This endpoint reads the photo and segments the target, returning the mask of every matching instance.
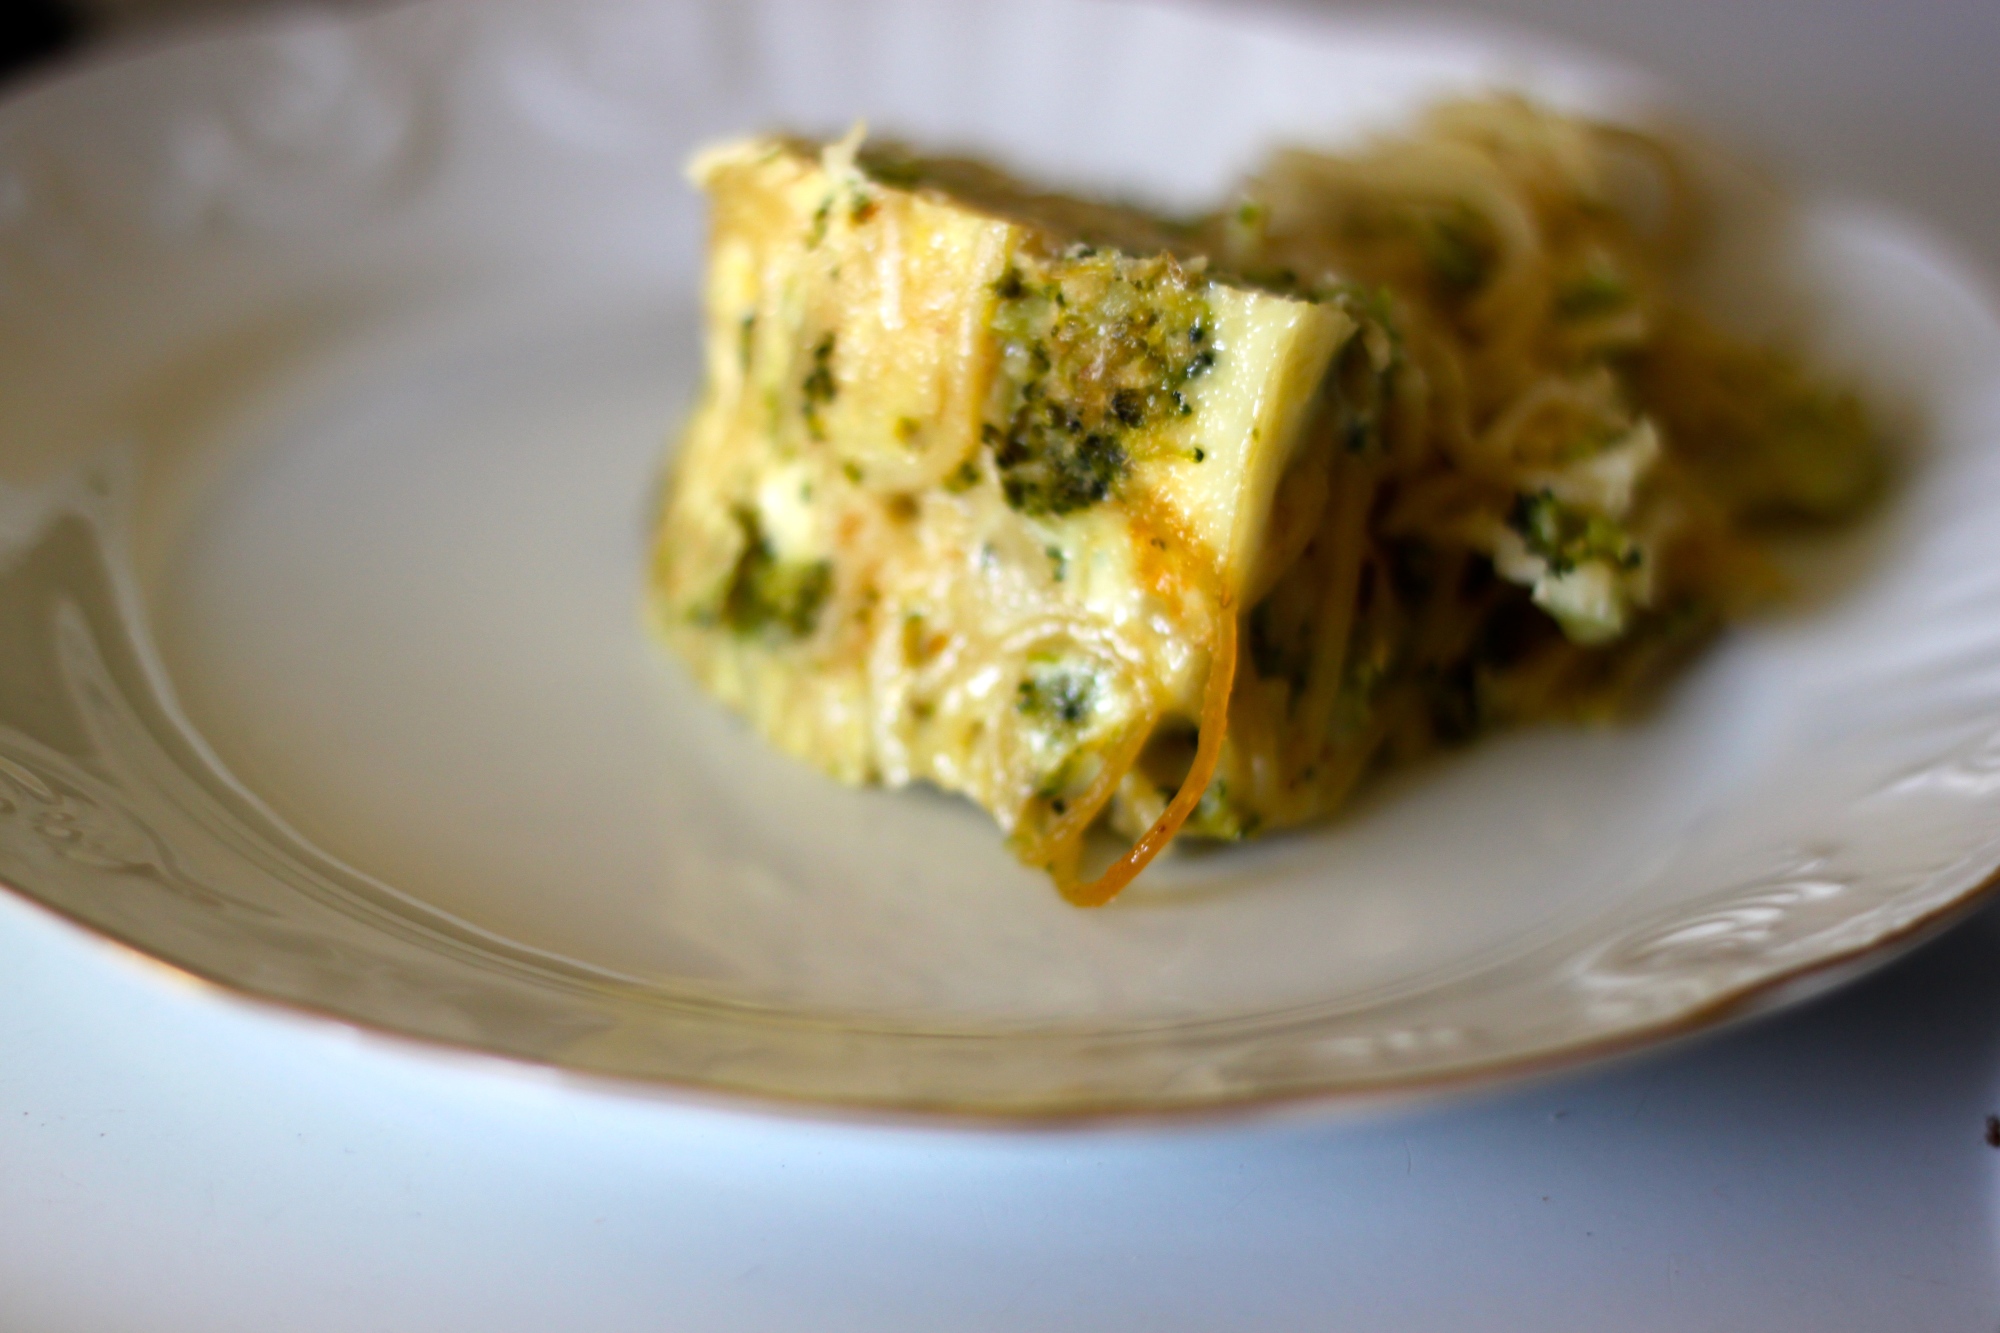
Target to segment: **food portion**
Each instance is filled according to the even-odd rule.
[[[715,204],[708,302],[708,382],[664,513],[657,568],[659,621],[705,684],[782,746],[848,781],[929,782],[969,796],[996,815],[1022,855],[1074,887],[1083,835],[1120,792],[1147,742],[1164,729],[1212,738],[1181,762],[1213,770],[1225,733],[1238,607],[1272,539],[1276,492],[1302,434],[1335,408],[1321,386],[1358,324],[1340,305],[1216,278],[1199,258],[1177,254],[1159,224],[1135,214],[1037,197],[980,168],[763,139],[707,153],[694,168]]]
[[[930,783],[976,800],[1074,902],[1106,902],[1178,833],[1234,840],[1324,817],[1371,771],[1524,719],[1615,716],[1717,627],[1782,591],[1756,540],[1762,524],[1843,518],[1875,493],[1883,462],[1860,406],[1777,353],[1730,340],[1674,296],[1691,205],[1664,147],[1506,99],[1441,106],[1409,136],[1352,158],[1280,153],[1215,216],[1183,222],[1036,192],[987,167],[861,143],[759,138],[705,152],[692,170],[714,205],[706,298],[707,381],[661,511],[651,604],[657,626],[706,686],[781,747],[847,782]],[[1085,834],[1105,824],[1133,843],[1107,870],[1084,872]]]

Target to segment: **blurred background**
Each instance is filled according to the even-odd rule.
[[[1424,6],[1389,0],[1166,0],[1177,4],[1409,13],[1414,9],[1461,13],[1544,31],[1633,61],[1676,84],[1709,126],[1774,164],[1788,180],[1891,200],[1920,201],[1926,218],[1949,231],[1996,273],[2000,268],[2000,106],[2000,3],[1990,0],[1674,0],[1482,0]],[[143,43],[176,26],[205,23],[260,8],[355,9],[378,0],[126,0],[0,0],[0,75],[86,41]]]

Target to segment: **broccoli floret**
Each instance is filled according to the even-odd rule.
[[[764,532],[755,509],[739,508],[734,515],[743,532],[744,546],[730,576],[721,605],[721,621],[734,632],[745,637],[756,635],[801,638],[812,632],[832,585],[831,561],[781,558]]]
[[[1081,247],[1028,271],[1012,266],[993,287],[998,300],[992,326],[1002,342],[1001,393],[981,433],[999,472],[1003,495],[1011,507],[1025,514],[1059,516],[1090,507],[1112,496],[1130,469],[1133,438],[1164,422],[1192,414],[1189,387],[1214,367],[1219,355],[1207,300],[1172,260],[1162,257],[1137,261]]]
[[[1092,672],[1069,664],[1035,664],[1017,686],[1017,708],[1024,715],[1072,727],[1085,721],[1093,710],[1096,682]]]

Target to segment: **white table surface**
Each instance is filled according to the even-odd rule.
[[[1171,1129],[1010,1134],[809,1122],[584,1089],[528,1070],[430,1053],[216,995],[112,949],[26,904],[0,894],[0,1328],[10,1333],[269,1333],[273,1330],[1109,1330],[1256,1329],[1433,1330],[1979,1330],[2000,1325],[2000,1153],[1984,1143],[1985,1115],[2000,1108],[2000,911],[1990,910],[1887,971],[1816,1005],[1617,1067],[1372,1117]]]
[[[194,989],[0,893],[0,1333],[267,1333],[295,1330],[925,1330],[989,1329],[1698,1330],[1994,1330],[2000,1323],[2000,1154],[1982,1141],[1986,1115],[2000,1110],[2000,907],[1888,970],[1815,1006],[1615,1067],[1403,1111],[1224,1127],[1014,1135],[814,1123],[593,1091],[511,1067],[436,1055]],[[1650,64],[1688,89],[1710,117],[1804,174],[1884,197],[1927,200],[1926,213],[1997,269],[2000,193],[2000,6],[1947,1],[1891,6],[1848,0],[1733,5],[1500,0],[1485,9],[1546,24]],[[1826,83],[1755,76],[1779,61],[1811,61]]]

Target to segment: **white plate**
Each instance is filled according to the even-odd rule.
[[[1615,732],[1523,731],[1395,779],[1327,829],[1163,864],[1108,911],[1075,911],[1009,857],[983,814],[930,793],[850,792],[769,751],[699,694],[639,628],[643,525],[660,454],[691,394],[702,208],[678,168],[696,142],[751,127],[838,129],[859,115],[910,138],[993,153],[1045,177],[1177,203],[1202,200],[1274,138],[1329,142],[1385,122],[1439,91],[1508,83],[1574,106],[1634,112],[1662,99],[1629,71],[1484,32],[1350,24],[1298,32],[1222,15],[1090,4],[434,4],[350,21],[292,20],[77,74],[0,109],[0,875],[26,895],[200,977],[365,1024],[593,1073],[825,1103],[1011,1114],[1173,1110],[1311,1094],[1395,1090],[1522,1069],[1687,1030],[1933,924],[1979,889],[2000,856],[2000,330],[1961,266],[1891,214],[1809,206],[1783,245],[1795,324],[1905,424],[1915,463],[1887,515],[1817,559],[1824,576],[1795,609],[1728,637],[1644,724]]]

